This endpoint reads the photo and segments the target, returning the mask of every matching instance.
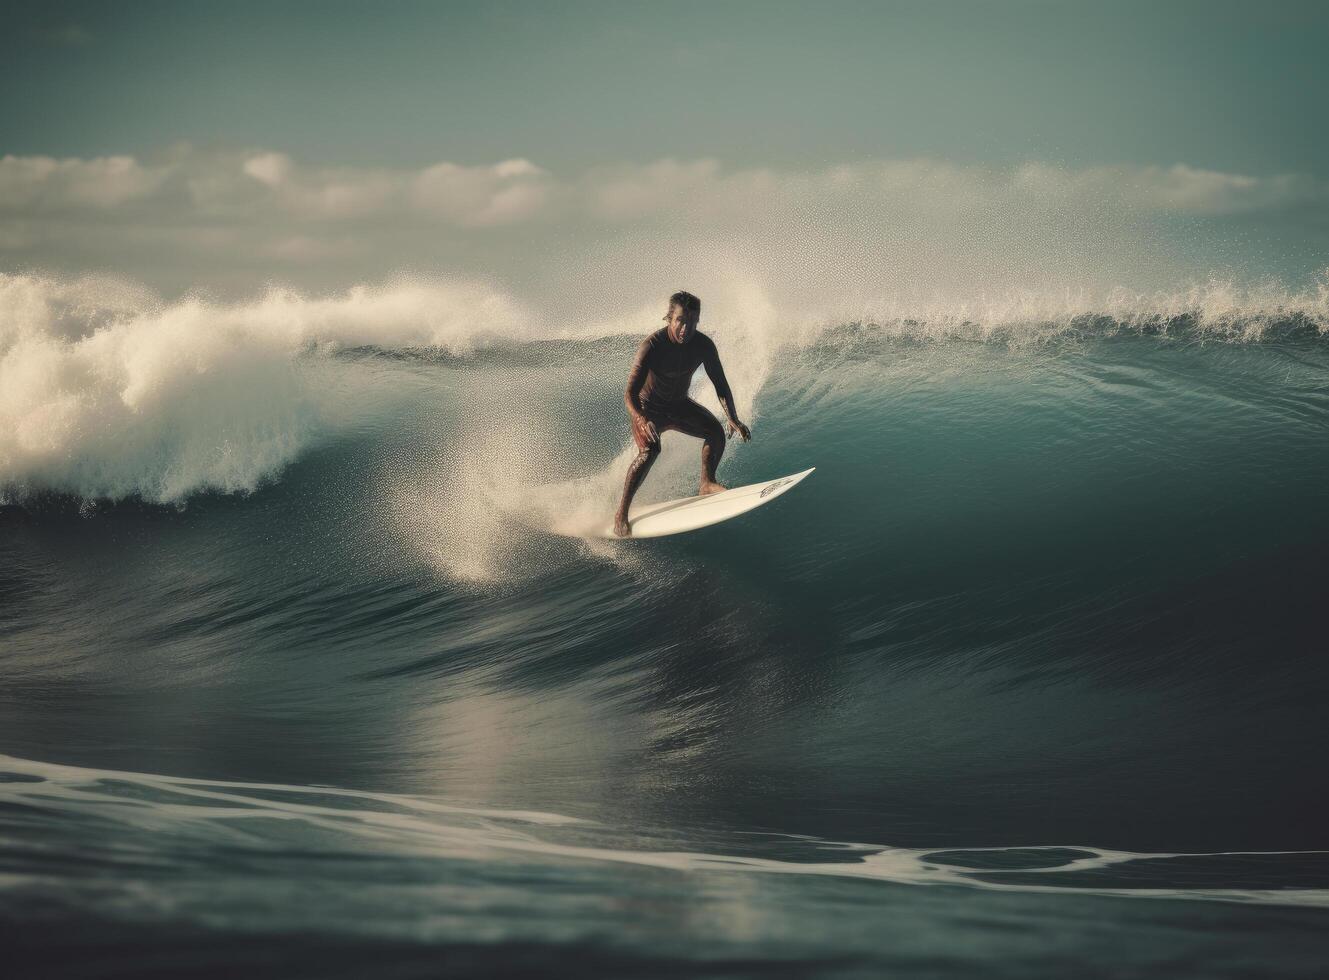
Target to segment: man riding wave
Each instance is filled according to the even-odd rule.
[[[752,438],[749,428],[741,422],[713,340],[697,330],[701,309],[700,300],[691,293],[681,291],[671,295],[664,327],[648,336],[641,345],[628,377],[625,400],[638,453],[629,467],[619,508],[615,516],[614,533],[623,538],[632,533],[628,515],[631,502],[660,452],[660,435],[667,430],[679,431],[703,440],[701,454],[702,470],[698,495],[713,494],[727,489],[716,480],[716,469],[725,449],[725,431],[712,413],[687,396],[692,377],[698,367],[703,365],[727,414],[729,435],[739,434],[745,442]]]

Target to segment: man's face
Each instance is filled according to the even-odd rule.
[[[677,343],[686,343],[696,331],[699,318],[697,314],[685,312],[682,307],[676,304],[671,304],[664,318],[670,339]]]

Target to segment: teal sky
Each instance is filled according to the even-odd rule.
[[[674,158],[714,157],[729,166],[808,166],[876,158],[924,157],[1002,165],[1033,159],[1067,165],[1175,163],[1258,176],[1287,172],[1329,175],[1329,135],[1322,123],[1329,81],[1329,4],[1196,2],[846,2],[803,4],[760,2],[173,3],[6,3],[0,39],[0,153],[87,157],[114,153],[145,154],[182,140],[199,146],[272,147],[312,164],[415,166],[443,159],[476,165],[521,155],[553,168]]]

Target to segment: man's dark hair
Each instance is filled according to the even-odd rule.
[[[692,313],[699,317],[701,310],[701,303],[698,297],[686,291],[678,291],[671,295],[670,300],[671,305],[677,305],[686,313]]]

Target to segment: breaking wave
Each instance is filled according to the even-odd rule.
[[[135,284],[105,278],[63,279],[31,275],[0,275],[0,495],[13,504],[49,492],[85,500],[137,498],[159,504],[179,504],[200,492],[248,493],[274,478],[311,446],[364,426],[366,418],[387,417],[414,396],[410,380],[381,363],[373,371],[347,352],[388,352],[418,363],[438,360],[482,370],[585,356],[605,356],[604,371],[616,384],[633,337],[652,329],[659,312],[649,306],[608,316],[562,310],[557,318],[493,285],[468,281],[401,279],[331,295],[310,295],[275,287],[248,301],[222,301],[195,294],[168,301]],[[1329,281],[1298,291],[1272,281],[1245,286],[1216,281],[1169,293],[1010,291],[961,299],[901,295],[851,306],[814,308],[761,286],[743,282],[708,300],[706,328],[741,355],[730,372],[745,412],[751,412],[777,354],[848,349],[870,342],[983,342],[1022,348],[1068,338],[1139,335],[1202,341],[1248,342],[1322,336],[1329,328]],[[546,407],[532,403],[525,411],[538,419]]]

